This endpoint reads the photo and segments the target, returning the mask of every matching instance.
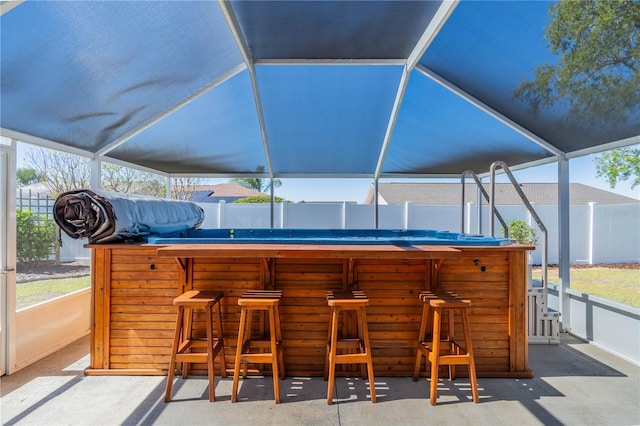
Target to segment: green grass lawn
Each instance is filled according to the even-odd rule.
[[[58,279],[54,279],[17,284],[16,289],[16,309],[21,309],[41,302],[50,299],[64,295],[90,286],[90,276]]]
[[[570,271],[570,288],[574,290],[628,305],[640,308],[640,269],[629,269],[601,268],[596,267],[592,268],[572,268]],[[548,281],[553,284],[559,284],[558,268],[548,268]],[[539,268],[533,270],[533,279],[541,279],[541,272]]]

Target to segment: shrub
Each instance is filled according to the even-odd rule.
[[[518,244],[529,245],[537,245],[537,230],[522,220],[515,220],[508,223],[508,235],[510,239],[515,240]],[[504,229],[503,234],[504,236]]]
[[[235,203],[270,203],[271,201],[270,196],[264,195],[253,195],[255,196],[250,196],[238,199],[232,202]],[[274,197],[274,203],[281,203],[285,200],[281,197],[277,197],[278,196]]]
[[[22,263],[26,264],[46,261],[54,252],[56,244],[56,228],[53,220],[46,216],[40,217],[29,210],[18,209],[16,221],[17,243],[17,251],[16,255],[18,263]]]

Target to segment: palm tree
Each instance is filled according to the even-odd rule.
[[[265,193],[271,189],[272,183],[274,188],[279,188],[282,184],[281,179],[275,179],[261,178],[258,177],[254,178],[236,178],[230,179],[229,183],[234,183],[243,186],[247,188],[253,189],[259,192]],[[265,166],[259,166],[255,169],[258,174],[264,173]]]

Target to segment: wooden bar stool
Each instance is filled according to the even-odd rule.
[[[331,309],[330,315],[329,332],[326,354],[324,378],[328,380],[327,404],[332,405],[336,364],[362,364],[361,373],[365,377],[364,366],[366,363],[372,402],[376,402],[375,384],[366,313],[366,308],[369,304],[369,300],[363,291],[340,292],[329,291],[326,296],[328,304]],[[358,338],[338,338],[340,311],[357,311]],[[343,349],[357,350],[357,353],[337,353],[338,349]]]
[[[226,377],[226,368],[220,302],[224,293],[217,291],[201,291],[194,290],[186,292],[174,299],[173,304],[177,306],[178,310],[170,363],[168,370],[165,397],[165,402],[169,402],[171,398],[173,380],[176,367],[176,363],[182,363],[181,369],[183,378],[188,376],[189,364],[197,362],[207,364],[209,383],[209,401],[215,401],[215,384],[214,361],[216,355],[220,354],[220,371],[222,377]],[[193,310],[204,310],[206,322],[206,338],[196,338],[192,337],[193,315]],[[191,352],[192,348],[206,348],[206,352]],[[214,329],[214,321],[217,337],[213,337]],[[215,307],[216,316],[212,315]],[[185,325],[185,316],[188,317]]]
[[[241,310],[236,354],[231,398],[232,402],[237,402],[237,394],[241,364],[243,367],[243,379],[247,378],[247,363],[268,363],[272,365],[272,370],[275,402],[280,404],[279,377],[285,378],[285,372],[279,312],[279,305],[282,294],[280,291],[264,290],[253,290],[245,292],[238,300]],[[255,311],[266,312],[269,324],[269,340],[253,338],[251,334],[252,329],[251,325],[253,315]],[[257,348],[268,352],[251,353],[251,350]]]
[[[468,365],[473,402],[478,402],[478,391],[474,358],[467,309],[472,303],[468,300],[464,300],[450,293],[442,294],[423,292],[419,296],[423,303],[423,309],[417,353],[413,379],[417,381],[419,376],[422,354],[431,363],[430,405],[435,405],[437,397],[437,388],[439,376],[439,366],[444,365],[449,365],[449,379],[453,380],[455,376],[455,365]],[[464,342],[464,348],[455,340],[455,329],[454,314],[456,310],[460,313],[462,323]],[[443,337],[441,330],[443,313],[448,316],[447,335]],[[431,339],[425,339],[425,334],[427,330],[427,323],[430,318],[434,324]],[[430,310],[434,311],[431,318],[429,314]]]

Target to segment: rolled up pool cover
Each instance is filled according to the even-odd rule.
[[[204,221],[204,212],[196,203],[186,201],[163,199],[146,196],[81,189],[66,192],[58,196],[54,204],[53,213],[54,219],[63,232],[74,239],[88,238],[89,243],[105,243],[152,234],[164,235],[196,228]]]

